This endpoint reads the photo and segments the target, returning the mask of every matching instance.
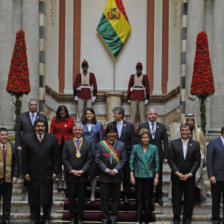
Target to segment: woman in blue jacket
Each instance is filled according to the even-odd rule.
[[[93,161],[88,171],[88,175],[90,176],[91,192],[91,195],[90,202],[94,203],[93,202],[95,201],[95,197],[96,183],[97,182],[96,175],[97,174],[96,169],[97,171],[95,160],[96,149],[96,145],[104,138],[103,134],[103,130],[102,123],[96,121],[96,116],[94,110],[91,108],[86,108],[84,112],[82,120],[83,126],[83,138],[88,141],[91,142],[92,146],[93,154]]]
[[[140,144],[138,144],[133,146],[130,158],[130,182],[134,185],[136,185],[137,210],[136,218],[138,223],[142,222],[142,207],[143,201],[145,204],[145,219],[146,223],[150,222],[152,218],[152,206],[153,186],[156,186],[158,184],[159,170],[159,154],[156,146],[149,144],[151,136],[148,129],[143,128],[139,132],[140,140]]]

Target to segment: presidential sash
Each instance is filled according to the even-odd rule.
[[[107,140],[103,140],[99,143],[101,143],[103,147],[104,147],[114,160],[118,163],[120,162],[120,159],[117,152],[116,151],[109,143]]]

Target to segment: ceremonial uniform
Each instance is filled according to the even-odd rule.
[[[87,73],[82,72],[84,73],[78,73],[75,80],[73,87],[75,100],[78,100],[78,106],[77,121],[80,121],[83,113],[84,108],[84,104],[86,104],[86,108],[92,108],[92,101],[94,101],[97,94],[97,86],[96,79],[94,73],[90,73],[86,72]],[[87,67],[88,69],[88,65],[87,61],[83,61],[82,63],[82,67]],[[92,93],[94,100],[91,95],[91,90],[93,90]]]
[[[139,107],[140,118],[140,122],[143,123],[145,120],[145,106],[146,101],[148,102],[150,94],[149,87],[149,83],[147,75],[140,74],[136,73],[137,74],[132,74],[129,81],[128,90],[128,100],[132,101],[131,102],[131,114],[130,119],[132,123],[134,123],[136,114],[137,106]],[[142,67],[141,63],[138,63],[136,67],[138,70],[138,67],[142,68]]]

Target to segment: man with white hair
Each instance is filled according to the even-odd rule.
[[[156,202],[158,202],[162,207],[163,203],[162,196],[163,195],[162,188],[162,178],[163,162],[167,163],[168,151],[168,143],[169,145],[166,127],[165,125],[159,122],[157,122],[158,113],[156,109],[152,108],[150,108],[148,112],[148,121],[139,125],[138,130],[145,128],[149,130],[151,134],[152,138],[150,140],[150,144],[155,145],[156,145],[159,151],[160,164],[159,171],[159,183],[156,188],[156,195],[155,193],[156,198]]]

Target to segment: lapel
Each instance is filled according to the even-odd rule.
[[[88,129],[87,124],[84,124],[83,127],[83,132],[89,132]]]
[[[156,127],[155,131],[155,135],[154,140],[155,140],[157,136],[160,129],[160,125],[159,122],[156,122],[156,126],[155,129]]]
[[[26,119],[28,120],[30,126],[33,127],[29,113],[29,112],[30,111],[26,112],[25,117],[26,115]]]
[[[224,156],[224,148],[221,138],[219,137],[217,142],[219,150],[222,152],[223,158]]]
[[[190,153],[190,152],[192,149],[192,140],[193,139],[189,138],[188,146],[186,155],[185,159],[186,161],[188,157]]]
[[[149,145],[145,154],[144,152],[144,148],[143,150],[141,143],[139,148],[140,150],[139,151],[139,155],[141,159],[143,162],[144,166],[147,171],[148,168],[147,163],[148,159],[149,147],[150,147]]]
[[[121,132],[121,134],[120,139],[122,137],[126,130],[127,124],[125,123],[127,122],[123,120],[123,124]]]
[[[183,149],[182,142],[181,138],[179,138],[178,143],[179,144],[178,148],[180,149],[180,153],[183,161],[184,161],[184,154]]]

